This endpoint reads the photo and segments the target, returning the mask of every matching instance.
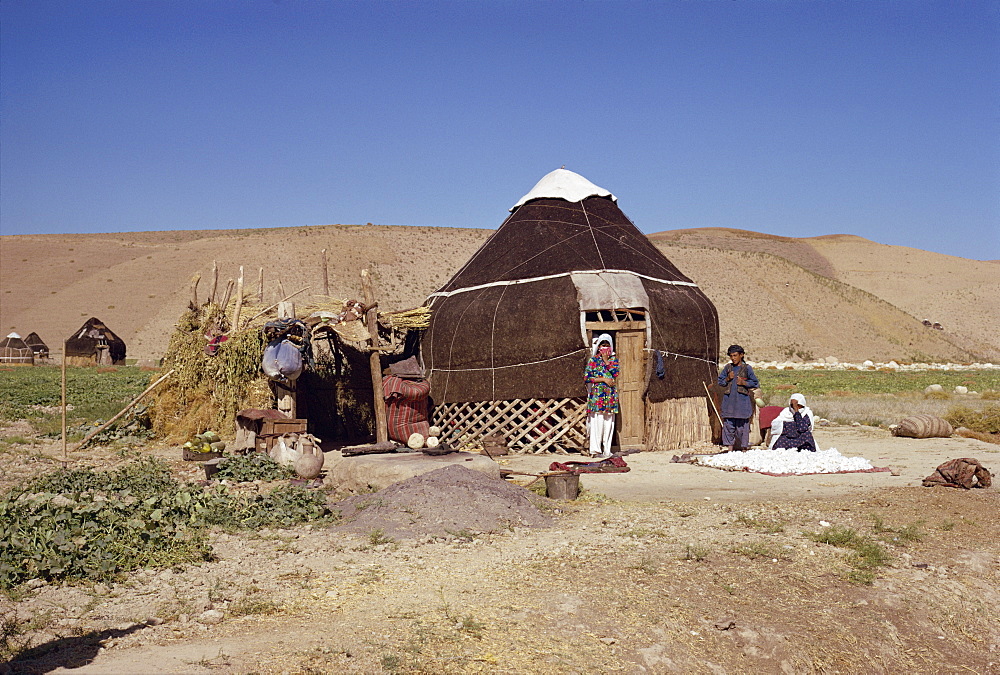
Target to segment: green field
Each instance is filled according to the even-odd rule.
[[[966,386],[970,391],[985,392],[1000,392],[1000,370],[891,372],[871,371],[797,370],[771,370],[761,369],[755,371],[766,395],[782,391],[797,391],[805,395],[842,394],[864,395],[869,394],[887,394],[920,393],[929,385],[940,384],[945,392],[952,392],[957,385]]]
[[[149,385],[156,372],[126,366],[111,368],[77,367],[67,368],[67,404],[72,407],[68,415],[68,423],[75,425],[110,419]],[[54,418],[61,416],[59,412],[42,409],[61,406],[61,370],[58,366],[0,367],[0,422],[27,419],[44,432]]]

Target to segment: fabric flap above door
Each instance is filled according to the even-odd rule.
[[[632,274],[621,272],[575,272],[570,275],[577,292],[577,297],[581,311],[591,311],[605,309],[649,308],[649,300],[640,278]]]

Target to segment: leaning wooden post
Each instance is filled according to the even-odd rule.
[[[198,295],[197,290],[201,277],[200,273],[196,273],[191,281],[192,301],[191,299],[193,309],[197,310],[199,306],[198,303]]]
[[[64,340],[61,370],[61,429],[62,439],[63,461],[65,467],[67,460],[67,406],[66,383],[66,368],[68,340]]]
[[[92,431],[85,437],[75,449],[80,450],[91,440],[101,432],[110,426],[132,408],[145,396],[176,371],[171,369],[152,384],[136,397],[117,414],[109,420]]]
[[[233,317],[232,326],[232,331],[235,332],[239,330],[239,323],[243,300],[244,274],[244,267],[240,265],[236,291],[236,304]]]
[[[323,296],[329,296],[328,260],[327,255],[327,249],[321,249],[321,265]]]
[[[257,299],[259,304],[262,304],[264,300],[264,267],[259,268],[258,282]]]
[[[376,429],[376,443],[388,442],[386,409],[383,393],[383,386],[380,360],[379,341],[377,323],[377,309],[375,305],[375,294],[373,289],[369,270],[365,269],[361,271],[362,286],[366,307],[365,322],[368,328],[370,337],[370,364],[373,389],[375,421]]]
[[[227,283],[226,289],[220,308],[224,317],[234,286],[234,280],[230,279]]]
[[[208,293],[207,303],[210,304],[214,302],[217,290],[218,282],[218,265],[217,261],[213,261],[211,284]]]

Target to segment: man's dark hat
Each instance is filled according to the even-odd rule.
[[[732,344],[727,350],[726,354],[738,353],[745,354],[745,351],[743,347],[737,344]]]

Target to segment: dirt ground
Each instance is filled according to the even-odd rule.
[[[670,463],[672,452],[628,455],[631,473],[582,476],[582,497],[569,503],[543,499],[514,485],[484,486],[474,471],[404,484],[349,499],[355,524],[213,536],[218,561],[184,569],[142,571],[117,584],[39,585],[20,601],[0,600],[0,609],[33,620],[32,648],[0,673],[366,673],[399,672],[575,673],[592,672],[659,673],[919,673],[1000,672],[1000,542],[996,536],[998,489],[921,488],[919,481],[947,458],[974,457],[996,473],[1000,470],[1000,447],[968,438],[903,440],[871,427],[825,427],[816,431],[817,444],[891,468],[892,472],[774,477]],[[816,542],[807,534],[844,526],[882,541],[891,555],[870,586],[850,580],[852,551]],[[1,484],[8,485],[52,467],[61,450],[51,444],[0,455]],[[502,457],[505,469],[535,473],[563,455]],[[200,468],[180,461],[177,448],[155,449],[189,479],[199,478]],[[99,448],[80,453],[79,462],[106,466],[125,460]],[[475,496],[489,490],[492,497],[488,519]],[[407,527],[387,527],[399,514],[410,514]]]

